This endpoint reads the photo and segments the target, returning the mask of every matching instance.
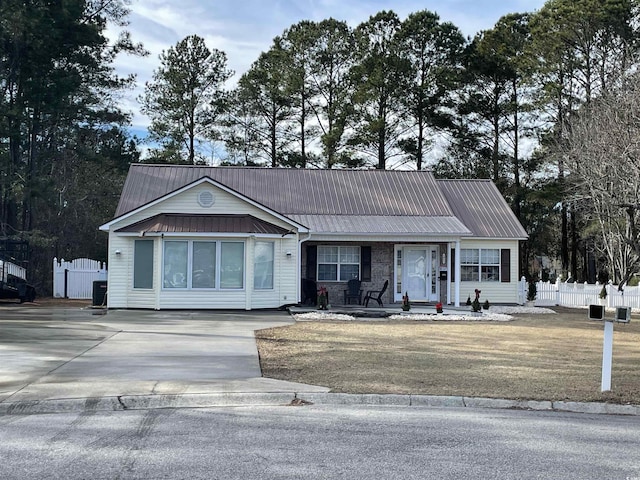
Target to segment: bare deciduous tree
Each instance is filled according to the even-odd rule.
[[[640,75],[634,75],[623,80],[618,88],[611,90],[584,107],[570,124],[569,142],[563,152],[569,166],[573,180],[575,204],[584,208],[585,215],[591,222],[591,230],[597,240],[596,246],[607,259],[609,269],[615,281],[625,283],[640,265]]]

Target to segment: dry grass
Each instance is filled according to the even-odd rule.
[[[263,330],[256,333],[264,376],[330,387],[333,392],[360,393],[404,393],[442,395],[457,395],[521,399],[589,401],[603,401],[640,404],[640,318],[633,318],[630,325],[615,324],[612,392],[600,393],[603,333],[603,324],[587,320],[585,310],[558,309],[558,315],[517,315],[514,321],[505,323],[463,322],[305,322],[286,327]]]

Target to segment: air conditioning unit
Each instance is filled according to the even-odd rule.
[[[615,320],[620,323],[628,323],[630,322],[631,314],[631,307],[617,307],[616,309]]]

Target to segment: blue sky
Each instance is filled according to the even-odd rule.
[[[537,11],[544,4],[544,0],[398,0],[393,1],[371,0],[274,0],[270,1],[250,0],[208,0],[132,0],[128,29],[136,42],[142,42],[150,54],[147,58],[118,57],[115,68],[122,74],[136,73],[137,77],[137,88],[122,98],[124,109],[133,113],[133,132],[145,137],[148,120],[140,114],[136,99],[143,91],[145,82],[149,80],[159,64],[158,55],[188,35],[196,34],[204,38],[208,47],[222,50],[227,54],[229,67],[237,73],[232,82],[248,69],[262,51],[268,50],[274,37],[281,34],[288,27],[302,20],[320,21],[330,17],[346,21],[353,28],[381,10],[394,10],[403,21],[411,12],[427,9],[436,12],[443,21],[450,21],[460,28],[465,36],[472,36],[478,32],[492,27],[500,17],[508,13]]]

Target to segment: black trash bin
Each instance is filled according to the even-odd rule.
[[[98,281],[93,281],[93,285],[92,306],[106,306],[107,298],[107,280],[100,280]]]

